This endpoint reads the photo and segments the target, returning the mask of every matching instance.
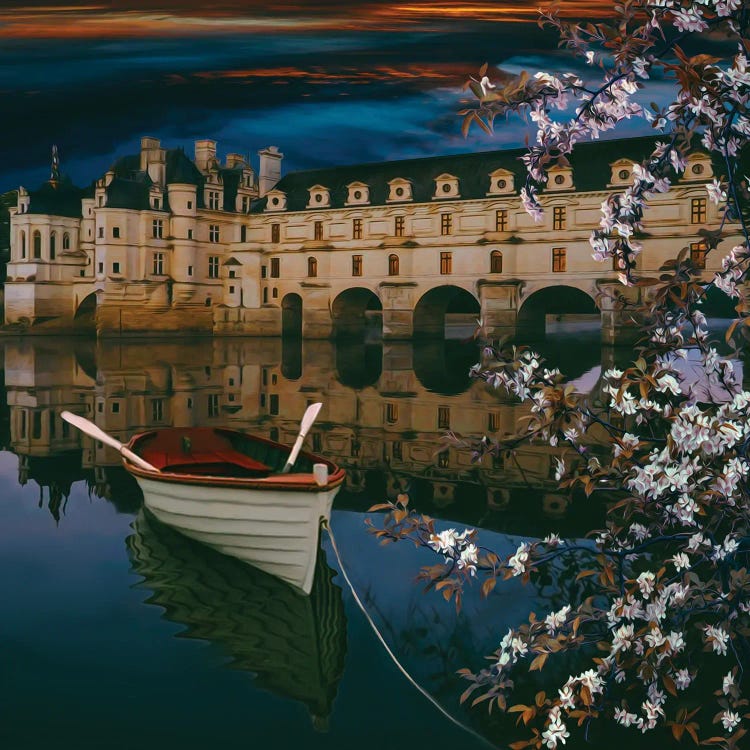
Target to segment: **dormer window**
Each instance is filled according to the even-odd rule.
[[[281,211],[286,210],[287,202],[286,194],[282,191],[273,189],[266,194],[266,204],[265,211],[271,212],[272,211]]]
[[[711,160],[708,154],[702,153],[691,153],[687,158],[687,165],[684,173],[682,177],[682,181],[706,181],[711,179],[713,175]]]
[[[514,174],[507,169],[499,168],[489,174],[490,180],[490,186],[487,195],[499,195],[510,194],[514,192]]]
[[[330,206],[330,195],[327,187],[320,185],[314,185],[308,189],[309,191],[309,201],[306,208],[325,208]]]
[[[388,202],[399,202],[412,200],[412,186],[409,180],[402,178],[396,178],[388,182],[389,188]]]
[[[573,180],[572,168],[568,166],[556,166],[548,169],[548,179],[546,189],[548,191],[553,191],[570,190],[574,189]]]
[[[459,182],[458,177],[445,173],[435,178],[436,190],[433,199],[450,199],[460,197],[459,188]]]
[[[634,163],[626,159],[620,159],[610,164],[611,172],[611,179],[609,187],[624,187],[633,183],[633,169]]]
[[[364,205],[369,203],[369,186],[361,182],[354,182],[347,185],[348,192],[346,205]]]

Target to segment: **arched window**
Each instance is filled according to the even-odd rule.
[[[503,269],[503,259],[502,252],[496,250],[491,252],[491,266],[490,273],[502,273]]]
[[[41,233],[38,229],[33,232],[33,258],[37,259],[41,258],[42,246],[42,242]]]
[[[388,276],[394,276],[399,275],[399,257],[394,254],[390,254],[388,261]]]
[[[317,259],[314,257],[308,257],[308,277],[317,277]]]
[[[66,232],[63,236],[62,249],[65,250],[69,250],[70,248],[70,235]]]
[[[26,234],[22,229],[19,234],[20,254],[20,258],[26,258]]]
[[[54,260],[56,256],[57,234],[56,232],[52,232],[50,236],[50,260]]]

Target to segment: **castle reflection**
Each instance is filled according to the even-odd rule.
[[[126,511],[137,507],[137,490],[130,485],[115,452],[70,428],[59,416],[64,409],[84,415],[125,443],[136,432],[159,426],[225,425],[291,443],[296,436],[299,418],[309,403],[322,400],[324,407],[305,444],[311,451],[328,456],[347,469],[347,484],[336,504],[360,509],[407,489],[421,510],[492,527],[532,533],[531,516],[558,523],[567,515],[567,498],[555,492],[554,459],[560,450],[541,445],[524,448],[510,460],[494,459],[476,465],[469,451],[450,446],[439,451],[448,430],[464,436],[511,433],[526,408],[467,375],[478,354],[475,342],[441,341],[381,344],[324,341],[284,342],[278,339],[208,339],[191,341],[99,341],[36,338],[4,341],[5,412],[0,431],[6,446],[19,456],[19,482],[35,480],[49,495],[49,509],[57,517],[72,482],[84,479],[94,494],[110,498]],[[610,367],[614,351],[599,349],[595,333],[592,341],[578,334],[549,346],[548,359],[576,377],[580,387],[595,391],[603,352]]]

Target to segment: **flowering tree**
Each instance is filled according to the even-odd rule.
[[[372,531],[385,542],[410,539],[443,557],[419,575],[458,606],[465,586],[479,579],[485,596],[503,579],[532,580],[559,560],[576,560],[580,595],[555,611],[534,614],[503,636],[488,668],[461,671],[470,684],[463,698],[514,713],[530,733],[512,747],[555,748],[569,738],[573,725],[588,727],[595,719],[609,719],[643,733],[665,724],[675,736],[728,748],[738,747],[750,715],[741,691],[744,666],[750,657],[750,493],[748,485],[750,392],[743,392],[730,362],[719,355],[709,337],[700,303],[713,286],[735,299],[737,317],[726,334],[738,347],[750,330],[746,292],[750,254],[747,180],[740,164],[750,133],[750,74],[747,57],[750,5],[746,0],[621,0],[609,22],[580,24],[561,21],[554,11],[544,12],[540,22],[558,29],[562,45],[585,60],[602,80],[594,87],[576,75],[539,73],[493,82],[484,67],[468,84],[478,102],[463,113],[465,132],[473,123],[490,132],[497,116],[523,113],[536,123],[537,136],[524,158],[528,176],[520,195],[527,211],[538,220],[543,210],[540,199],[550,167],[564,163],[577,142],[595,138],[630,118],[645,118],[658,134],[652,155],[633,170],[632,184],[603,201],[600,227],[590,235],[595,259],[616,263],[622,285],[640,288],[642,303],[628,303],[644,334],[632,366],[603,373],[605,405],[598,408],[566,386],[561,372],[547,369],[539,356],[525,347],[486,347],[473,375],[529,404],[530,420],[514,435],[474,443],[477,459],[490,452],[511,451],[523,441],[544,441],[567,450],[556,463],[559,485],[609,504],[606,526],[584,541],[564,541],[555,535],[522,545],[507,559],[482,547],[476,530],[437,532],[433,521],[409,510],[407,495],[400,496]],[[653,194],[666,192],[685,171],[689,150],[701,147],[710,153],[719,177],[706,185],[708,196],[723,211],[720,230],[702,232],[707,252],[714,253],[729,233],[742,238],[723,258],[720,271],[708,279],[681,249],[656,278],[639,278],[636,262],[644,210]],[[540,672],[558,659],[577,668],[568,678],[536,694],[529,703],[517,702],[514,681],[521,671]],[[667,106],[642,106],[637,95],[658,70],[675,80],[676,97]],[[702,377],[686,379],[678,365],[691,349],[701,362]],[[690,55],[683,50],[696,42],[711,43],[714,54]],[[701,705],[707,687],[715,692],[715,706]]]

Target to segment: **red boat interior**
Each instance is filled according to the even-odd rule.
[[[264,477],[276,471],[280,459],[286,457],[281,449],[270,443],[267,447],[275,448],[267,458],[273,458],[271,465],[250,455],[244,450],[239,450],[232,433],[210,428],[174,428],[147,433],[135,442],[134,448],[138,454],[161,471],[197,475],[252,477]],[[259,447],[266,446],[265,441],[259,441]],[[251,444],[257,441],[241,441]]]

